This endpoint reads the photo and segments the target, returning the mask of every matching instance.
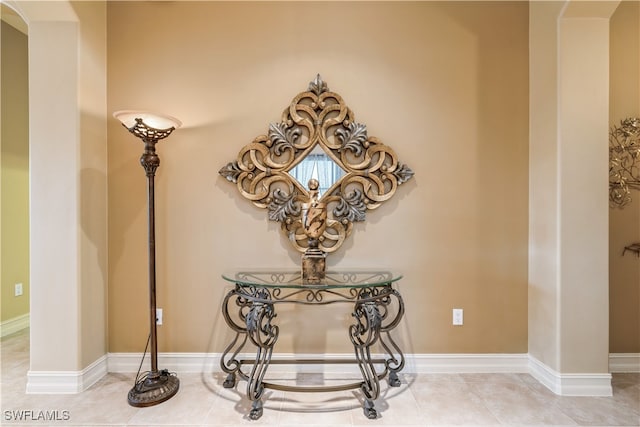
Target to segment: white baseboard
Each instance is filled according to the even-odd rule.
[[[609,356],[609,371],[612,373],[640,373],[640,353],[611,353]]]
[[[407,357],[405,372],[418,373],[528,373],[528,354],[416,354]]]
[[[219,367],[220,353],[158,353],[158,369],[166,369],[172,372],[193,373],[210,372]],[[109,353],[107,357],[107,368],[109,373],[136,373],[141,364],[143,353]],[[147,354],[142,366],[141,371],[149,370],[149,354]]]
[[[0,337],[4,337],[13,334],[29,327],[30,325],[30,314],[28,313],[26,314],[9,319],[0,323]]]
[[[570,396],[612,396],[611,374],[560,374],[529,354],[415,354],[405,356],[405,366],[401,372],[411,374],[436,373],[528,373],[556,394]],[[142,353],[109,353],[81,371],[64,371],[60,372],[28,371],[27,393],[67,394],[82,392],[108,372],[115,373],[136,373],[140,365]],[[159,353],[158,358],[158,368],[180,373],[211,373],[220,371],[220,353]],[[295,373],[308,372],[329,374],[334,373],[359,375],[357,364],[332,363],[304,365],[272,363],[269,368],[270,373]],[[273,359],[289,361],[296,359],[322,359],[335,362],[342,359],[353,359],[353,354],[274,354]],[[636,353],[629,355],[612,355],[612,361],[616,361],[618,369],[637,369],[637,363],[640,358]],[[142,371],[149,370],[148,354],[142,365]],[[253,359],[253,354],[238,355],[238,359]]]
[[[529,354],[529,373],[540,382],[557,395],[566,396],[612,396],[611,373],[600,374],[602,373],[592,374],[587,373],[573,374],[562,374],[554,370],[534,357]]]
[[[81,371],[28,371],[26,391],[27,394],[72,394],[79,393],[85,390],[107,374],[107,355],[104,355]]]

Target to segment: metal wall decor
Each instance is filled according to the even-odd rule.
[[[319,74],[309,85],[307,90],[298,94],[284,111],[280,122],[270,124],[268,134],[259,136],[241,149],[236,159],[220,169],[219,174],[236,184],[241,195],[260,208],[268,209],[269,220],[280,222],[282,230],[297,250],[304,253],[311,249],[325,253],[336,252],[351,233],[354,222],[364,221],[368,210],[375,209],[394,195],[398,186],[411,178],[415,174],[409,167],[399,161],[395,152],[376,138],[368,135],[366,125],[356,122],[353,113],[338,94],[330,90]],[[329,182],[326,189],[318,196],[317,183],[309,181],[301,182],[291,173],[311,152],[318,153],[318,146],[340,170],[334,182]],[[319,205],[327,215],[314,211],[323,224],[308,220],[308,214]]]
[[[617,207],[622,208],[632,201],[630,189],[640,190],[640,118],[628,118],[621,121],[620,125],[612,127],[609,134],[609,199],[611,207]]]
[[[640,258],[640,243],[633,243],[625,247],[622,253],[623,257],[627,251],[629,251],[636,254],[636,256]]]

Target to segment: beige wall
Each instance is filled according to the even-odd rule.
[[[235,188],[216,172],[235,157],[241,147],[266,130],[299,91],[320,72],[331,90],[340,93],[370,134],[383,139],[415,172],[415,178],[399,189],[393,201],[370,213],[366,224],[357,224],[350,240],[327,260],[331,267],[388,267],[405,273],[400,288],[406,300],[407,317],[398,334],[407,353],[527,353],[528,145],[528,4],[523,2],[320,3],[108,2],[108,110],[149,109],[177,116],[186,125],[157,146],[162,163],[156,177],[158,304],[164,309],[165,324],[159,328],[160,351],[221,351],[228,336],[219,312],[225,286],[219,276],[224,270],[246,267],[297,267],[300,259],[263,212],[240,197]],[[142,351],[147,336],[146,201],[144,172],[138,163],[143,145],[112,119],[108,127],[109,249],[109,352]],[[334,313],[333,308],[297,309],[279,319],[282,325],[279,352],[351,352],[341,323],[350,319],[347,312]],[[451,308],[465,309],[465,326],[451,327]],[[293,338],[295,324],[308,327],[309,337],[303,340]],[[314,328],[321,320],[327,327]]]
[[[1,197],[1,294],[0,323],[29,313],[29,170],[28,121],[28,83],[27,36],[2,20],[1,46],[0,51],[2,55],[1,66],[1,131],[1,187],[0,191]],[[14,287],[16,283],[23,283],[23,296],[14,296]]]
[[[631,254],[622,257],[623,248],[633,242],[640,242],[640,191],[632,191],[632,203],[623,209],[612,208],[609,215],[610,275],[610,352],[615,353],[640,353],[640,260]],[[622,1],[611,20],[610,37],[611,54],[610,63],[610,121],[611,125],[619,124],[622,119],[629,117],[640,117],[640,4],[636,1]]]

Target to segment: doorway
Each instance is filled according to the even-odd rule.
[[[29,327],[30,308],[29,303],[30,286],[29,261],[29,109],[28,96],[28,36],[27,25],[18,14],[5,5],[1,4],[0,16],[1,32],[1,55],[0,66],[1,86],[0,189],[1,199],[0,204],[0,267],[1,285],[0,332],[2,336],[11,335]]]

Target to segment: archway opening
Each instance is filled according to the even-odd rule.
[[[1,242],[0,255],[1,297],[0,317],[1,335],[5,336],[21,332],[29,328],[30,308],[29,300],[30,290],[29,221],[29,101],[28,74],[28,26],[18,13],[3,3],[0,7],[1,43],[0,54],[1,97],[0,178],[0,238]]]

